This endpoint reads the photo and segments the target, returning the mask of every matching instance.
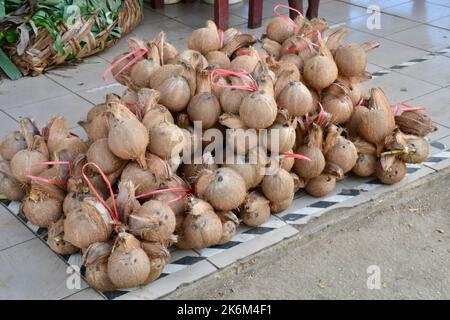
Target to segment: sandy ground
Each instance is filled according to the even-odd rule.
[[[334,225],[329,225],[321,231],[310,237],[298,237],[291,239],[196,283],[180,289],[165,298],[174,299],[431,299],[450,299],[450,170],[446,172],[437,173],[428,178],[428,182],[416,187],[411,187],[387,198],[383,197],[364,206],[348,220]],[[368,289],[368,278],[372,287],[379,285],[379,289]],[[331,214],[340,214],[339,210]]]

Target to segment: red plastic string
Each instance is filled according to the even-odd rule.
[[[362,104],[364,100],[364,97],[361,97],[357,104],[355,105],[354,109],[357,110]]]
[[[236,57],[237,56],[246,55],[250,55],[250,50],[248,49],[242,49],[235,52]]]
[[[293,11],[297,13],[301,16],[303,17],[303,15],[300,11],[296,9],[283,4],[278,4],[274,7],[273,11],[275,15],[284,19],[290,24],[292,25],[295,30],[295,33],[299,32],[300,26],[297,25],[296,22],[289,17],[281,14],[276,10],[279,8],[284,8],[290,10],[288,11]]]
[[[178,197],[171,200],[166,203],[169,204],[170,204],[178,201],[188,196],[189,193],[185,193],[185,194],[178,196]]]
[[[320,125],[322,123],[325,112],[323,107],[321,103],[319,102],[318,102],[320,107],[320,111],[318,116],[317,123]]]
[[[245,71],[235,71],[223,69],[215,69],[210,72],[210,83],[214,86],[225,88],[233,88],[253,92],[258,90],[258,86],[256,82],[251,75],[251,74]],[[246,85],[228,85],[220,84],[214,81],[216,76],[234,76],[250,83]]]
[[[82,175],[89,187],[93,192],[98,199],[108,211],[111,217],[116,223],[119,222],[119,217],[117,205],[114,193],[111,184],[105,174],[98,165],[92,162],[90,162],[85,164],[82,168]],[[113,209],[110,208],[110,207],[98,192],[84,172],[86,167],[88,166],[91,165],[95,167],[101,175],[109,190],[113,205]]]
[[[322,38],[321,32],[318,30],[317,29],[317,34],[318,42],[322,43],[321,42],[323,41]]]
[[[305,42],[301,42],[298,46],[293,45],[288,48],[286,48],[285,52],[288,53],[297,53],[304,49],[309,45],[313,46],[314,47],[318,47],[319,45],[314,43],[311,41],[305,38],[307,36],[303,36],[301,37],[304,41]]]
[[[138,199],[154,195],[158,194],[176,192],[182,192],[187,194],[192,192],[192,190],[186,188],[180,187],[176,187],[174,188],[169,188],[156,190],[138,195],[137,197],[136,195],[136,199]]]
[[[412,111],[422,110],[426,110],[426,108],[422,107],[415,107],[409,104],[405,103],[397,103],[393,106],[393,110],[394,116],[400,110],[405,112]]]
[[[68,161],[50,161],[46,162],[41,162],[33,163],[25,169],[27,179],[38,181],[52,185],[64,185],[67,183],[65,182],[61,182],[51,181],[48,179],[41,177],[37,176],[29,175],[29,173],[32,167],[48,165],[68,165],[70,166],[72,164]],[[70,171],[70,167],[69,168]]]
[[[312,160],[308,157],[300,154],[285,152],[282,155],[289,158],[294,158],[302,160],[305,160],[310,162]]]
[[[219,29],[219,36],[220,44],[220,48],[223,48],[224,42],[224,31],[221,29]]]
[[[306,113],[305,118],[305,126],[308,127],[309,127],[309,115],[310,114]]]
[[[148,53],[148,49],[146,48],[139,48],[135,50],[131,52],[130,52],[113,63],[106,69],[104,71],[102,74],[102,80],[106,83],[110,83],[114,81],[116,76],[120,75],[121,74],[128,69]],[[131,56],[133,56],[136,55],[133,59],[126,64],[122,69],[111,77],[107,79],[107,76],[112,70],[114,68],[120,63]]]

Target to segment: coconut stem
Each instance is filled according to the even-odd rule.
[[[407,153],[407,150],[403,149],[393,149],[395,150],[386,151],[381,153],[380,156],[393,155],[395,155]]]

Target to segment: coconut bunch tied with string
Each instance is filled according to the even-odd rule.
[[[81,252],[86,269],[85,276],[90,285],[103,292],[149,284],[160,276],[170,258],[170,248],[199,249],[222,244],[232,240],[240,223],[253,227],[264,225],[273,214],[279,214],[291,206],[297,192],[305,192],[318,198],[333,192],[338,181],[349,175],[364,177],[376,176],[382,183],[391,184],[400,181],[406,174],[408,163],[419,163],[427,160],[429,148],[426,136],[435,129],[425,108],[398,103],[391,106],[381,88],[366,90],[364,82],[372,77],[367,71],[367,52],[377,47],[379,43],[347,44],[343,42],[347,29],[331,29],[322,18],[308,20],[300,14],[293,20],[279,13],[282,4],[275,7],[276,16],[270,23],[261,39],[234,29],[221,30],[210,20],[201,28],[193,31],[188,41],[188,50],[180,51],[167,40],[163,31],[151,40],[128,38],[128,51],[118,56],[102,75],[106,83],[117,81],[126,87],[122,95],[108,94],[104,102],[93,106],[79,123],[86,131],[86,141],[70,132],[63,116],[54,116],[40,129],[31,117],[21,120],[19,129],[7,135],[0,141],[0,190],[5,198],[21,202],[23,213],[30,222],[48,230],[48,245],[61,256]]]

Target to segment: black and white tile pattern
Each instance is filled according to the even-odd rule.
[[[400,70],[417,64],[423,62],[428,61],[438,56],[444,55],[450,52],[450,47],[443,49],[426,55],[420,58],[411,59],[411,60],[392,66],[390,68],[377,71],[372,73],[372,77],[375,78],[383,76],[389,74],[394,70]]]

